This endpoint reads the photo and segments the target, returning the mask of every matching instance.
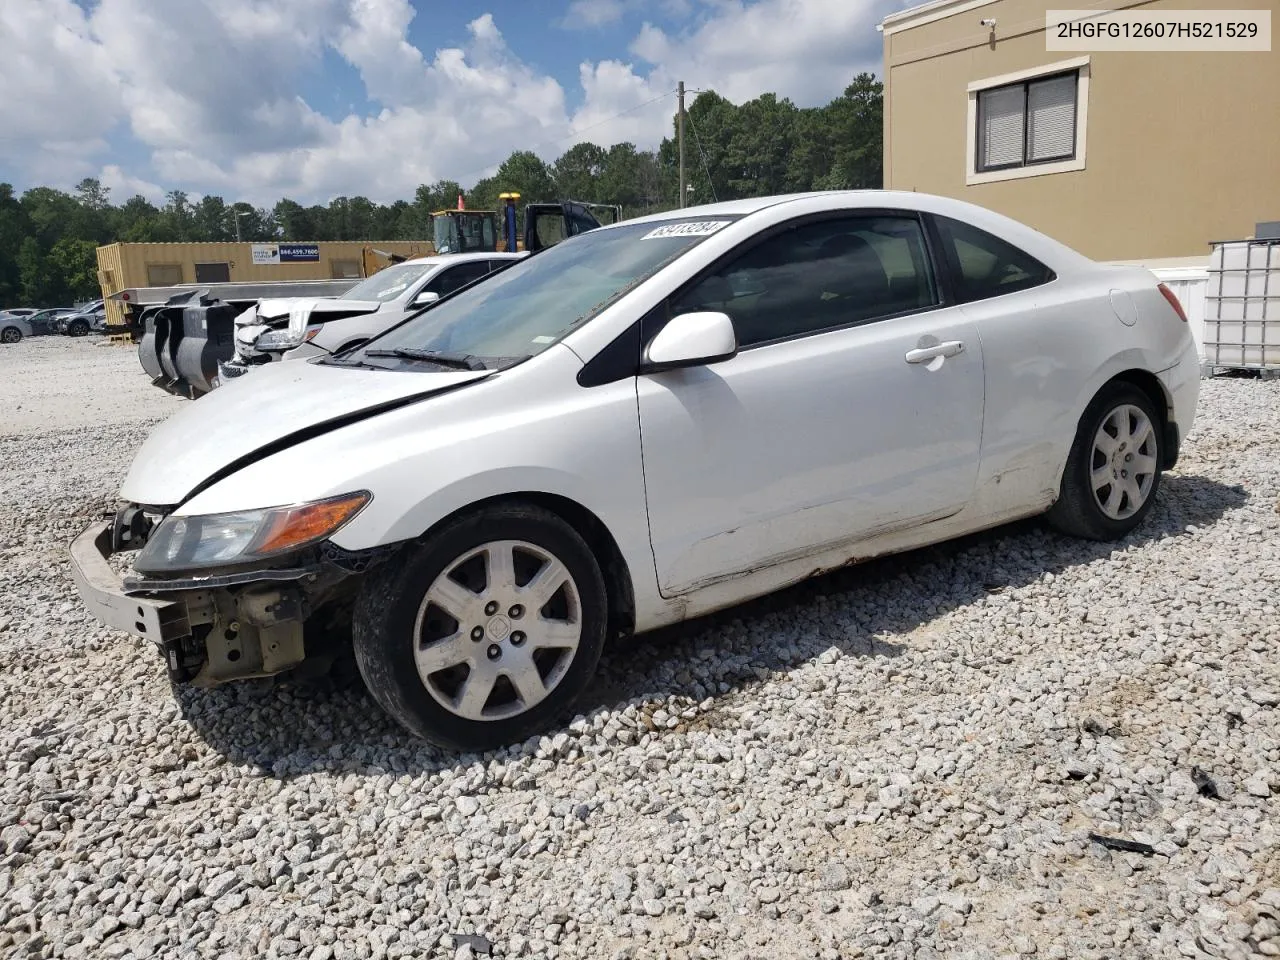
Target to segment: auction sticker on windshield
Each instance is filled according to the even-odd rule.
[[[706,236],[714,233],[729,224],[730,220],[686,222],[665,225],[657,228],[642,236],[642,240],[671,237],[692,236]]]

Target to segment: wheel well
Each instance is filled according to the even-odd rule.
[[[635,631],[635,603],[631,575],[615,539],[601,520],[591,511],[569,498],[547,493],[525,492],[497,496],[474,502],[441,519],[423,534],[423,539],[448,522],[499,503],[522,503],[535,505],[556,515],[566,522],[585,540],[597,562],[605,580],[610,618],[609,630],[610,636],[628,635]]]
[[[1132,369],[1116,375],[1110,382],[1126,382],[1132,384],[1148,395],[1161,418],[1161,426],[1168,425],[1170,413],[1170,398],[1159,378],[1148,371],[1137,369]]]

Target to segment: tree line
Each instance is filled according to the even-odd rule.
[[[305,206],[286,197],[268,209],[209,195],[193,201],[185,191],[171,190],[159,207],[139,194],[116,206],[99,180],[85,178],[71,192],[40,186],[16,195],[12,185],[0,182],[0,306],[72,304],[99,296],[95,248],[116,241],[130,242],[388,240],[431,239],[430,214],[454,206],[460,193],[470,209],[498,209],[500,192],[520,192],[523,203],[568,199],[622,205],[624,218],[678,207],[678,146],[672,135],[655,150],[642,150],[628,142],[606,147],[583,141],[549,164],[529,150],[513,152],[496,171],[467,190],[451,179],[418,186],[413,198],[383,205],[360,196],[334,198],[326,205]],[[822,107],[804,108],[769,93],[738,106],[711,91],[699,93],[686,110],[685,162],[688,205],[806,190],[876,188],[882,185],[882,83],[863,72],[836,98]]]

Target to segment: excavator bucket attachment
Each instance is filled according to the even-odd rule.
[[[193,398],[212,391],[220,360],[229,360],[234,354],[233,339],[235,310],[232,306],[208,295],[207,290],[174,296],[163,306],[148,308],[141,317],[144,332],[138,346],[140,364],[155,384],[172,393]]]

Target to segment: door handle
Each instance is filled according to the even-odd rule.
[[[929,346],[909,350],[905,355],[906,362],[913,364],[925,363],[938,357],[947,358],[955,356],[963,352],[964,346],[963,341],[948,341]]]

